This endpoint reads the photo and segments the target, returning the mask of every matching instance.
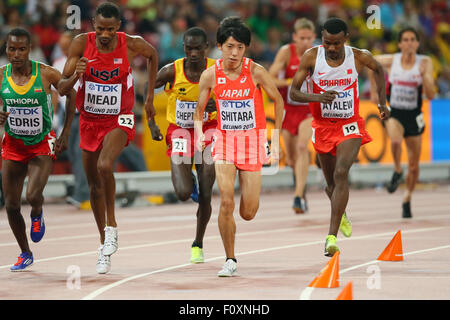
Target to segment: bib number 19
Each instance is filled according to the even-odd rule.
[[[343,129],[344,136],[346,136],[354,134],[360,134],[359,129],[357,122],[355,122],[347,124],[342,127]]]

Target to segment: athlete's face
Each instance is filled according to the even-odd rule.
[[[293,33],[292,37],[293,41],[299,50],[303,52],[312,47],[315,39],[315,34],[312,30],[308,29],[300,29]]]
[[[29,60],[30,44],[26,36],[9,36],[7,42],[6,52],[7,52],[8,59],[15,68],[20,68],[24,66]]]
[[[244,54],[246,50],[246,45],[243,43],[235,40],[231,35],[222,45],[218,44],[218,48],[222,51],[222,55],[224,63],[225,63],[227,68],[233,69],[239,67],[243,58]]]
[[[401,52],[407,54],[411,54],[416,53],[419,47],[419,42],[414,33],[415,32],[407,31],[402,34],[402,36],[398,45]]]
[[[322,36],[322,43],[325,49],[327,58],[333,60],[337,60],[343,56],[344,50],[344,45],[348,38],[348,34],[346,34],[342,31],[336,34],[331,34],[324,30],[323,29]]]
[[[203,37],[199,36],[187,36],[184,40],[184,50],[188,61],[193,63],[197,63],[205,59],[206,55],[206,51],[208,46]]]
[[[117,31],[120,29],[121,21],[113,17],[106,18],[99,14],[94,19],[94,24],[93,22],[94,29],[96,33],[96,36],[102,46],[107,46],[115,39]]]

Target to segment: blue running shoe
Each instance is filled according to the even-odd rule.
[[[45,225],[43,217],[43,211],[41,211],[41,215],[38,217],[32,217],[30,214],[31,218],[31,224],[30,236],[33,242],[39,242],[43,237],[45,233]]]
[[[33,264],[33,257],[31,253],[31,255],[26,252],[23,253],[22,252],[18,258],[18,261],[12,267],[11,265],[10,271],[15,272],[22,271],[29,267]]]
[[[193,185],[193,191],[190,197],[194,202],[198,203],[199,199],[199,193],[197,183],[197,179],[194,173],[192,171]]]

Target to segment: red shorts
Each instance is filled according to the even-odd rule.
[[[80,148],[87,151],[94,152],[102,148],[103,141],[105,136],[114,129],[119,128],[123,130],[128,135],[128,139],[126,146],[134,139],[135,131],[134,114],[123,114],[104,119],[87,119],[81,114],[79,118],[80,138]]]
[[[2,160],[11,160],[23,162],[27,162],[33,158],[44,155],[49,156],[54,160],[56,160],[54,149],[56,138],[55,132],[52,129],[44,138],[42,141],[33,145],[25,145],[21,139],[17,139],[8,135],[9,134],[5,133],[2,140]]]
[[[195,153],[195,145],[194,128],[182,128],[174,124],[170,123],[166,133],[166,139],[167,149],[166,153],[170,158],[172,155],[176,155],[189,157],[193,157]],[[207,146],[211,144],[213,140],[214,133],[217,126],[217,120],[213,120],[207,122],[203,124],[203,132],[205,136],[205,145]]]
[[[298,106],[294,107],[290,106],[285,106],[285,111],[282,124],[282,129],[285,129],[289,131],[291,135],[295,136],[298,135],[298,129],[301,122],[308,118],[312,116],[310,110],[308,106]]]
[[[269,161],[268,152],[268,143],[265,129],[251,129],[253,130],[239,131],[227,131],[217,130],[215,134],[212,149],[213,161],[224,161],[234,163],[237,169],[245,171],[260,171],[263,165]]]
[[[373,140],[372,139],[365,129],[365,120],[361,118],[357,120],[344,121],[340,120],[334,122],[328,121],[319,121],[313,120],[312,125],[313,132],[312,137],[313,145],[317,153],[323,154],[324,153],[331,153],[334,157],[336,154],[337,145],[346,140],[354,138],[362,138],[361,145],[363,145]]]

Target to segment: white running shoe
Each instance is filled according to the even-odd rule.
[[[219,271],[217,275],[219,276],[217,277],[231,277],[235,275],[236,275],[237,263],[232,260],[233,259],[228,259],[223,266],[222,270]]]
[[[100,246],[98,250],[98,258],[96,268],[97,273],[102,274],[108,273],[111,269],[111,267],[110,256],[108,256],[104,255],[103,250],[104,246]]]
[[[105,233],[105,239],[103,249],[103,254],[107,256],[109,256],[116,252],[118,247],[118,235],[117,228],[111,227],[105,227],[104,231]]]

